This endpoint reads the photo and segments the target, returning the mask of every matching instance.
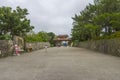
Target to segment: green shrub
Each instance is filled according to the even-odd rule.
[[[0,40],[10,40],[12,38],[8,35],[0,35]]]
[[[120,36],[120,31],[116,32],[109,36],[112,38],[119,38]]]

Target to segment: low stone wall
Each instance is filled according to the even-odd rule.
[[[49,47],[50,47],[50,43],[48,42],[37,42],[35,43],[26,43],[26,48],[29,52],[30,47],[32,50],[38,50],[43,48],[47,45]]]
[[[0,57],[4,57],[7,56],[12,55],[13,49],[13,42],[10,40],[0,40]]]
[[[9,40],[0,40],[0,57],[4,57],[13,55],[14,54],[14,50],[13,41]],[[48,45],[46,46],[50,47],[50,43],[48,42],[39,42],[37,43],[26,43],[25,47],[27,50],[28,52],[29,50],[29,45],[31,45],[32,50],[38,50],[44,48],[44,46]],[[20,49],[20,51],[24,51],[26,50]]]
[[[102,40],[92,41],[94,40],[84,42],[80,42],[78,47],[86,48],[92,50],[101,52],[107,54],[115,55],[116,56],[120,56],[120,38],[116,38],[118,39],[110,39]]]

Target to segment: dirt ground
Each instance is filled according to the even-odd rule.
[[[8,57],[3,59],[0,59],[0,80],[120,80],[120,57],[110,56],[112,55],[107,55],[97,52],[92,51],[85,49],[80,48],[64,47],[55,47],[53,48],[48,48],[47,50],[43,49],[38,51],[31,52],[29,53],[23,54],[19,56]]]

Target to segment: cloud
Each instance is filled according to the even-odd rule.
[[[53,32],[57,34],[70,34],[71,32],[72,25],[72,21],[71,17],[72,17],[76,14],[77,14],[82,10],[84,9],[87,4],[88,6],[88,3],[93,3],[93,0],[0,0],[0,5],[3,6],[9,6],[13,8],[14,10],[16,6],[19,6],[23,8],[27,8],[29,12],[30,13],[28,17],[31,21],[31,25],[35,26],[35,27],[34,31],[37,32],[42,31]]]
[[[9,3],[24,3],[28,0],[5,0]]]

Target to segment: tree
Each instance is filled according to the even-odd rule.
[[[0,7],[0,32],[1,34],[5,34],[9,32],[12,37],[12,40],[15,35],[19,36],[23,36],[28,32],[34,28],[34,27],[30,25],[30,20],[25,17],[29,14],[28,13],[27,9],[22,9],[19,7],[16,8],[16,10],[12,10],[12,8],[10,7]]]
[[[38,32],[38,35],[41,36],[43,42],[48,42],[49,41],[49,37],[47,33],[43,31]]]
[[[94,4],[90,4],[87,6],[86,7],[83,11],[81,11],[79,15],[74,14],[76,15],[73,18],[72,16],[73,21],[73,25],[72,34],[71,33],[72,37],[73,40],[77,40],[81,41],[94,39],[98,37],[102,37],[99,35],[103,34],[103,36],[109,36],[117,31],[120,31],[120,27],[119,29],[120,23],[119,25],[120,19],[120,0],[94,0]],[[103,33],[104,31],[104,35]]]
[[[55,35],[53,32],[50,32],[46,34],[49,36],[49,41],[51,45],[54,45],[54,41]]]
[[[39,31],[41,32],[36,33],[32,31],[28,33],[25,38],[26,42],[51,42],[49,43],[54,44],[53,38],[54,40],[55,34],[52,32],[50,32],[48,33],[44,31]]]

